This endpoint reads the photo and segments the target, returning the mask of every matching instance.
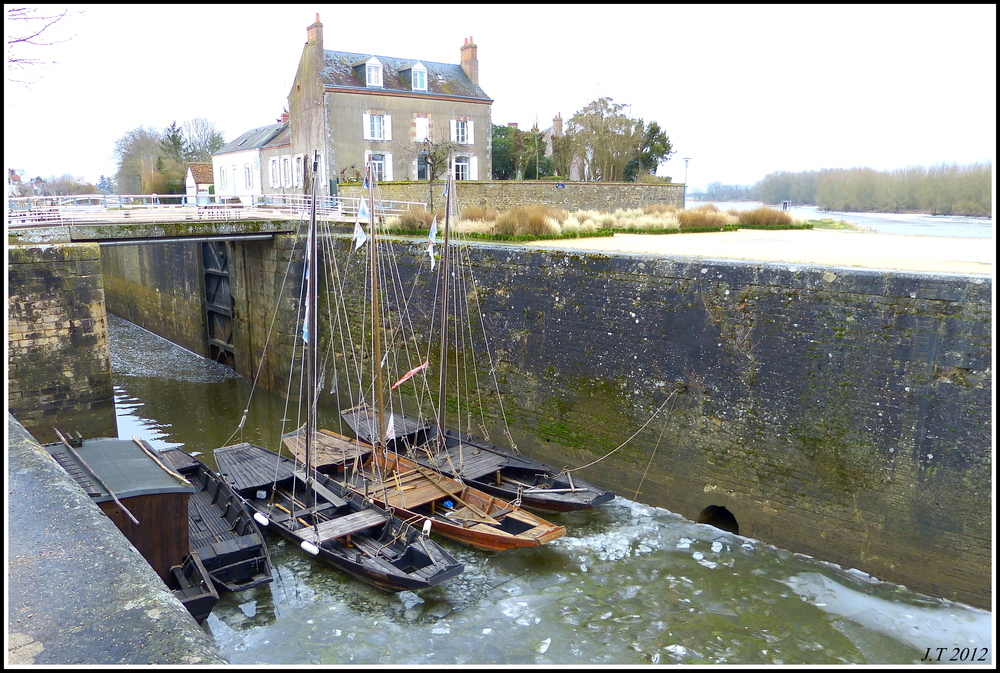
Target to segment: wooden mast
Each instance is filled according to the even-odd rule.
[[[305,471],[307,478],[307,486],[311,484],[313,479],[312,466],[312,457],[316,419],[317,353],[317,343],[319,336],[319,328],[317,320],[318,286],[317,250],[316,213],[317,207],[316,200],[319,152],[315,151],[313,167],[312,193],[309,232],[307,237],[306,262],[307,285],[306,292],[306,322],[308,331],[305,347],[306,353],[306,396],[307,408],[305,428]],[[307,488],[307,499],[311,501],[313,494],[312,488]],[[313,502],[307,502],[307,506],[311,506]]]
[[[441,450],[445,447],[444,425],[445,421],[445,402],[447,371],[447,353],[448,335],[447,324],[448,316],[449,294],[450,254],[450,221],[452,197],[454,189],[453,177],[450,171],[446,182],[447,188],[441,275],[442,281],[442,301],[440,335],[440,374],[438,398],[438,433],[437,437]]]
[[[381,362],[381,324],[378,277],[376,233],[374,204],[375,176],[370,163],[365,166],[365,178],[369,188],[369,215],[371,223],[370,230],[370,258],[372,301],[373,363],[375,369],[376,411],[376,437],[373,443],[376,447],[385,447],[384,406],[384,397]]]

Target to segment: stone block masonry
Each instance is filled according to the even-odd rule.
[[[66,244],[62,245],[9,246],[8,254],[8,411],[42,441],[57,441],[52,428],[82,433],[86,436],[117,436],[100,253],[97,244]]]
[[[204,293],[201,262],[202,248],[201,243],[177,243],[163,242],[158,244],[113,246],[103,247],[102,254],[108,310],[202,356],[209,356],[204,316]]]
[[[639,208],[654,204],[666,204],[684,208],[684,186],[675,184],[532,181],[463,181],[461,185],[461,206],[484,206],[500,212],[519,206],[538,204],[569,210],[594,210],[611,213],[620,208]],[[437,182],[430,189],[426,182],[386,183],[379,187],[383,199],[390,200],[428,203],[432,196],[435,208],[441,209],[445,204],[442,195],[443,184]],[[339,196],[357,198],[362,196],[362,187],[349,183],[339,185]]]

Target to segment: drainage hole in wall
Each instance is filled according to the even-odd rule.
[[[739,525],[734,515],[725,506],[710,505],[701,511],[696,520],[699,523],[704,523],[734,534],[739,534]]]

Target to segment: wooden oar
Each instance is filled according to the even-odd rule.
[[[132,438],[135,443],[153,460],[163,469],[168,473],[186,484],[191,484],[185,477],[174,471],[166,465],[156,456],[154,451],[145,445],[144,441],[133,436]]]
[[[415,469],[419,471],[438,488],[450,497],[452,497],[478,516],[488,520],[485,522],[499,525],[499,522],[480,508],[464,500],[457,495],[452,493],[433,478],[434,473],[433,471],[418,465]]]
[[[80,454],[74,449],[66,437],[58,430],[58,429],[52,428],[65,447],[93,477],[98,484],[109,494],[114,501],[121,509],[136,525],[140,524],[139,520],[127,509],[117,496],[96,473],[84,460]]]

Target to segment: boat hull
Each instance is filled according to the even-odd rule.
[[[518,455],[470,435],[464,435],[445,429],[446,452],[430,451],[426,448],[437,443],[437,426],[394,411],[393,416],[394,434],[385,446],[389,450],[450,477],[457,478],[491,495],[511,501],[518,501],[525,507],[542,512],[566,512],[592,508],[610,501],[616,496],[613,492],[572,476],[567,472],[522,455]],[[345,411],[341,414],[361,440],[371,443],[374,434],[374,412],[366,405],[359,405]]]
[[[215,453],[220,472],[225,474],[248,512],[256,512],[267,518],[269,529],[351,576],[386,591],[417,590],[437,585],[460,574],[464,567],[439,546],[401,519],[322,474],[317,474],[308,489],[304,473],[297,471],[294,462],[264,448],[243,444],[217,449]],[[316,504],[305,507],[303,497]]]
[[[419,528],[430,522],[432,531],[442,536],[479,549],[491,551],[537,546],[559,538],[565,534],[565,529],[505,500],[495,497],[401,456],[322,428],[314,439],[313,464],[319,471],[385,508],[390,508],[406,521]],[[283,436],[284,443],[298,459],[304,460],[304,442],[300,430]],[[358,461],[348,458],[357,455]]]
[[[188,502],[188,530],[191,550],[197,554],[216,586],[221,590],[232,592],[244,591],[273,581],[271,560],[263,535],[251,514],[246,512],[239,497],[230,486],[205,464],[180,449],[172,448],[158,452],[164,462],[190,481],[197,489]]]

